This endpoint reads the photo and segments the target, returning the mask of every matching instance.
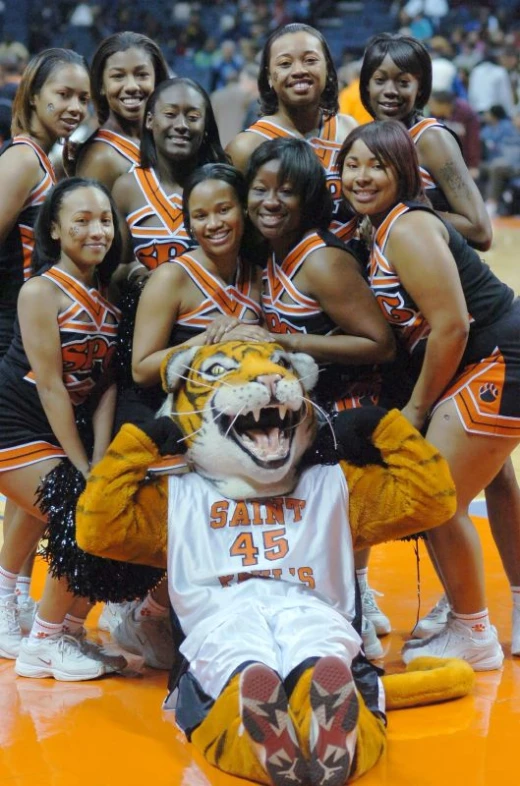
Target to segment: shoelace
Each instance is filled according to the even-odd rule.
[[[7,622],[8,635],[15,635],[20,632],[19,617],[19,610],[15,602],[7,602],[0,607],[0,616],[4,622]]]
[[[362,603],[366,610],[381,612],[375,600],[375,596],[379,597],[383,597],[385,594],[369,587],[364,591],[362,598]]]
[[[449,603],[445,595],[443,595],[431,610],[426,616],[425,619],[430,620],[435,619],[439,614],[444,612],[447,609],[449,609]]]

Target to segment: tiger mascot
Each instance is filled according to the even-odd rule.
[[[446,522],[455,511],[455,491],[446,462],[397,410],[388,413],[374,407],[342,413],[334,421],[335,460],[324,464],[315,451],[317,420],[309,393],[318,378],[317,364],[307,355],[287,352],[277,344],[232,342],[173,350],[162,364],[162,383],[169,396],[158,417],[142,428],[126,423],[113,441],[104,459],[93,469],[77,510],[77,539],[80,547],[99,556],[168,568],[169,595],[183,639],[179,649],[183,662],[176,688],[176,722],[208,761],[228,773],[275,786],[340,786],[373,767],[386,746],[385,688],[389,706],[400,707],[463,696],[472,688],[473,671],[462,661],[421,658],[408,666],[414,673],[385,677],[363,656],[361,639],[353,624],[356,614],[354,551]],[[156,477],[147,470],[164,455],[184,451],[189,472]]]

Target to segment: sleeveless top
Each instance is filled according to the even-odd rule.
[[[354,236],[358,221],[342,198],[341,187],[341,176],[337,164],[337,159],[342,143],[336,141],[338,120],[336,116],[327,116],[323,121],[319,135],[305,139],[314,151],[325,171],[327,185],[333,201],[333,218],[329,229],[344,242]],[[258,134],[265,139],[286,138],[303,139],[300,135],[286,129],[270,120],[264,118],[251,125],[246,131]]]
[[[56,267],[52,267],[41,275],[49,280],[70,298],[71,303],[57,318],[59,328],[63,368],[63,381],[74,406],[84,403],[101,377],[107,370],[115,351],[119,310],[105,299],[97,289],[88,287],[64,271]],[[19,326],[17,321],[13,341],[3,361],[5,368],[19,378],[34,386],[36,381],[24,349]]]
[[[298,333],[321,335],[325,336],[343,332],[322,309],[318,301],[298,290],[293,280],[310,254],[321,248],[332,247],[345,251],[345,246],[333,233],[326,231],[314,231],[307,234],[287,255],[279,265],[273,253],[268,259],[262,281],[262,307],[267,328],[273,333]],[[327,405],[340,400],[347,394],[347,388],[363,371],[363,367],[332,363],[321,363],[318,384],[313,392],[319,402]]]
[[[443,191],[438,185],[429,170],[423,166],[419,165],[422,186],[431,202],[435,210],[443,212],[451,212],[451,207]],[[454,132],[435,118],[420,118],[408,131],[415,145],[417,144],[424,132],[430,129],[445,130],[454,137],[460,148],[460,141]]]
[[[400,338],[409,352],[413,354],[419,349],[424,350],[424,341],[430,333],[430,326],[414,301],[403,286],[393,265],[385,256],[385,249],[392,227],[401,216],[411,211],[420,210],[435,214],[432,210],[424,205],[415,203],[398,203],[389,213],[376,231],[368,265],[368,278],[370,286],[387,321],[397,329]],[[509,309],[514,299],[514,292],[496,277],[457,230],[448,223],[443,222],[449,234],[449,249],[456,263],[466,303],[471,331],[494,323]]]
[[[32,274],[31,258],[34,245],[34,227],[39,209],[49,191],[56,182],[54,170],[48,157],[39,145],[33,141],[21,136],[16,136],[3,148],[2,152],[15,145],[27,145],[33,150],[39,161],[40,166],[43,171],[43,178],[31,191],[11,230],[0,247],[0,305],[15,307],[19,291],[22,285]]]
[[[192,256],[187,253],[171,261],[183,269],[204,296],[202,302],[194,309],[179,315],[170,335],[170,345],[175,346],[204,331],[211,323],[215,317],[221,315],[233,316],[242,321],[251,324],[258,324],[261,320],[262,315],[261,306],[251,297],[252,285],[251,278],[241,261],[238,262],[234,282],[226,286],[218,278],[208,271]]]
[[[140,164],[140,148],[139,143],[116,132],[101,128],[88,140],[91,142],[102,142],[108,145],[114,149],[130,163],[129,171]]]
[[[132,172],[143,195],[145,204],[128,215],[126,220],[131,234],[135,257],[150,270],[181,255],[194,245],[185,228],[182,210],[182,197],[178,194],[167,195],[160,183],[154,170],[137,166]],[[159,218],[160,226],[145,225],[146,220],[151,217]]]

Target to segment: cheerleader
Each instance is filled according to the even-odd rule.
[[[20,568],[41,537],[47,525],[37,503],[37,492],[42,480],[65,456],[86,479],[91,462],[101,459],[110,441],[116,390],[108,372],[115,345],[119,311],[102,294],[120,257],[121,245],[115,209],[106,189],[94,181],[75,178],[61,182],[50,192],[41,208],[35,230],[35,275],[21,287],[18,303],[18,315],[13,340],[0,365],[0,490],[32,518],[12,521],[0,553],[0,656],[16,659],[16,673],[30,677],[52,676],[62,680],[92,679],[106,672],[106,665],[81,651],[82,626],[90,603],[71,594],[66,581],[48,575],[40,605],[28,639],[22,639],[14,592]],[[92,429],[93,445],[91,454],[78,424],[82,417]]]

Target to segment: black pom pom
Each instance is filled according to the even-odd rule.
[[[140,297],[144,286],[144,282],[139,284],[135,283],[129,284],[124,289],[119,306],[121,313],[121,318],[118,326],[117,345],[117,349],[114,362],[118,383],[120,387],[128,387],[133,385],[132,370],[132,347],[137,309]]]
[[[70,590],[76,595],[88,598],[93,602],[103,601],[120,602],[145,596],[165,576],[165,571],[154,568],[95,557],[81,550],[76,543],[75,532],[75,516],[77,501],[85,486],[83,475],[65,458],[44,478],[38,490],[38,506],[47,517],[48,522],[42,554],[48,563],[52,575],[57,578],[65,577]]]

